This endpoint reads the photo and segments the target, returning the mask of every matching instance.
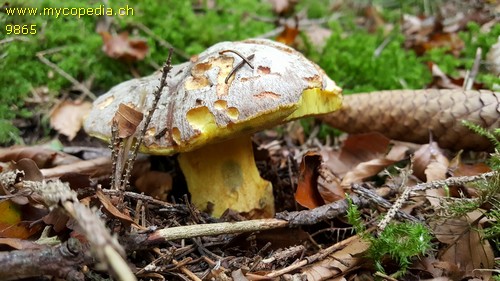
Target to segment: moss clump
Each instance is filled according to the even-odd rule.
[[[411,264],[413,259],[424,254],[432,249],[432,236],[427,228],[422,224],[406,222],[400,223],[391,222],[375,237],[366,232],[366,229],[358,207],[348,198],[348,204],[347,217],[348,221],[362,238],[370,242],[370,247],[367,252],[367,256],[374,262],[376,270],[381,272],[385,272],[383,262],[388,258],[399,263],[399,270],[393,274],[394,278],[404,275],[406,271]]]
[[[333,32],[323,51],[317,58],[319,65],[324,68],[327,73],[344,88],[346,93],[370,91],[384,89],[399,89],[403,88],[418,89],[430,82],[431,76],[426,67],[413,51],[404,50],[401,46],[405,38],[400,34],[393,34],[388,38],[389,42],[377,57],[373,54],[387,37],[381,32],[373,35],[363,30],[357,30],[346,36],[339,24],[335,23],[331,27]]]
[[[399,269],[394,275],[395,278],[403,275],[411,264],[413,258],[417,257],[424,254],[432,248],[432,237],[427,228],[423,224],[410,223],[406,222],[404,223],[389,223],[385,229],[381,232],[377,238],[371,239],[371,246],[368,251],[368,256],[375,261],[375,266],[378,271],[385,272],[381,262],[386,256],[399,263]]]
[[[96,24],[103,18],[99,16],[48,16],[12,16],[0,12],[0,21],[6,24],[36,24],[37,34],[22,36],[22,40],[15,40],[1,45],[0,74],[0,143],[5,144],[17,138],[18,131],[11,123],[12,119],[24,116],[18,114],[25,105],[23,100],[29,96],[32,90],[46,85],[52,98],[59,96],[61,91],[70,87],[71,83],[41,62],[35,55],[39,52],[61,48],[45,57],[79,81],[92,80],[91,91],[97,94],[104,92],[114,85],[132,78],[132,67],[141,75],[147,75],[156,69],[151,65],[162,65],[168,51],[151,37],[138,31],[134,26],[141,24],[152,30],[156,36],[168,42],[189,55],[198,53],[216,42],[227,40],[240,40],[261,34],[274,28],[272,24],[254,20],[248,15],[248,11],[264,16],[272,16],[270,6],[253,0],[233,1],[225,0],[217,1],[217,7],[210,9],[193,9],[192,1],[180,1],[170,0],[161,2],[150,0],[143,1],[110,1],[111,8],[116,9],[127,5],[133,9],[134,15],[113,17],[114,27],[118,32],[125,31],[134,32],[136,36],[146,38],[150,52],[149,56],[143,61],[132,64],[127,64],[108,57],[102,52],[102,38],[96,31]],[[62,1],[10,1],[10,7],[33,8],[53,8],[98,7],[102,3],[93,2],[89,4],[74,0]],[[184,61],[187,58],[176,56],[173,63]],[[0,32],[0,40],[7,38],[5,32]]]

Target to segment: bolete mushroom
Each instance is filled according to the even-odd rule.
[[[260,217],[268,217],[274,215],[274,202],[271,183],[261,178],[255,164],[252,147],[251,136],[254,132],[302,117],[332,112],[341,106],[341,90],[324,72],[321,68],[290,47],[264,39],[254,39],[238,42],[224,42],[216,44],[197,56],[193,56],[189,62],[174,66],[167,79],[168,83],[155,111],[141,147],[141,152],[168,156],[179,152],[178,160],[186,179],[193,203],[202,210],[213,204],[213,216],[219,216],[228,208]],[[160,72],[153,75],[124,82],[114,87],[95,101],[93,109],[87,118],[84,127],[89,134],[106,140],[110,139],[112,118],[121,102],[137,109],[141,101],[141,93],[152,93],[159,84]],[[146,108],[152,103],[152,95],[147,95]]]

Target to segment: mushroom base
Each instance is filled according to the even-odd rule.
[[[274,200],[271,183],[261,178],[257,169],[254,158],[251,139],[249,136],[242,137],[206,146],[197,150],[181,153],[178,158],[180,166],[185,176],[191,196],[191,200],[194,205],[203,210],[211,210],[213,216],[220,217],[227,208],[243,213],[247,213],[249,217],[274,217]]]

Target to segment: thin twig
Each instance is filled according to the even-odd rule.
[[[408,179],[413,172],[413,158],[412,156],[408,169],[402,170],[402,181],[401,186],[404,190],[400,197],[396,201],[393,205],[388,211],[386,215],[380,222],[378,225],[378,230],[383,231],[387,225],[396,215],[406,201],[408,201],[412,188],[407,185]]]
[[[246,61],[247,60],[243,60],[234,67],[230,72],[225,79],[225,84],[227,84],[231,76],[238,70],[243,66]],[[254,53],[247,58],[248,60],[253,59],[254,55]],[[249,64],[252,69],[253,69],[253,65]]]
[[[239,56],[245,63],[249,65],[251,69],[254,69],[254,67],[252,63],[250,61],[253,57],[253,55],[251,55],[247,58],[240,53],[234,50],[222,50],[224,51],[220,51],[219,54],[223,54],[227,52],[230,52],[235,54]]]
[[[167,241],[181,239],[224,234],[230,234],[265,230],[286,227],[289,225],[287,221],[279,219],[262,219],[260,220],[252,220],[237,222],[228,222],[209,224],[190,225],[186,226],[172,227],[159,230],[155,232],[154,236],[160,237]]]
[[[470,71],[468,71],[468,75],[467,75],[465,80],[464,81],[463,89],[466,90],[471,90],[473,86],[476,77],[479,71],[480,61],[481,63],[482,50],[479,46],[476,51],[475,59]]]
[[[16,41],[28,42],[31,40],[26,36],[13,36],[0,40],[0,45],[5,44]]]
[[[325,257],[338,250],[343,248],[354,241],[360,238],[356,235],[350,237],[335,244],[319,252],[300,261],[282,269],[274,271],[266,275],[266,277],[271,278],[275,278],[298,269],[304,266],[312,263]]]
[[[417,184],[411,188],[411,191],[420,191],[429,189],[433,189],[440,188],[444,186],[464,185],[463,184],[477,181],[486,180],[493,177],[498,175],[497,171],[489,172],[473,176],[451,177],[443,180],[439,180],[426,183]]]
[[[157,108],[157,105],[162,94],[164,88],[167,84],[166,80],[169,73],[172,68],[171,61],[173,52],[170,48],[166,62],[162,70],[162,75],[160,79],[160,83],[153,95],[154,99],[150,109],[147,114],[141,130],[137,136],[137,140],[132,149],[132,154],[129,158],[127,162],[125,174],[123,178],[123,181],[126,186],[129,182],[129,180],[134,163],[137,157],[138,152],[150,123],[153,115]]]
[[[184,59],[189,60],[190,56],[186,53],[181,50],[176,48],[170,43],[166,41],[157,35],[150,29],[141,23],[133,23],[132,26],[134,26],[138,28],[145,33],[150,36],[155,40],[159,42],[161,46],[167,49],[171,50],[176,54],[183,58]]]
[[[56,65],[44,57],[46,55],[50,53],[54,53],[56,51],[53,51],[57,49],[57,51],[61,50],[62,48],[56,48],[56,49],[48,50],[39,52],[36,55],[39,59],[41,61],[45,64],[50,67],[60,75],[62,76],[69,81],[75,86],[81,90],[84,94],[86,96],[94,100],[96,99],[96,95],[89,90],[86,86],[79,82],[74,78]]]

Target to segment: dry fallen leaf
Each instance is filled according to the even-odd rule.
[[[42,216],[41,212],[28,204],[22,206],[17,204],[10,200],[0,201],[0,237],[7,238],[13,238],[26,239],[39,231],[43,227],[39,224],[30,225],[35,221],[39,220]]]
[[[116,208],[110,200],[101,190],[97,190],[96,195],[96,196],[102,205],[105,212],[112,217],[117,219],[121,221],[125,226],[129,226],[132,225],[138,229],[142,229],[142,227],[136,224],[131,217],[127,214],[125,214]]]
[[[81,159],[72,155],[41,146],[14,146],[4,149],[0,148],[0,162],[20,161],[22,159],[27,158],[33,160],[39,168],[48,168],[60,165],[64,165],[73,163],[81,161]]]
[[[140,174],[134,185],[140,192],[160,200],[166,201],[169,193],[172,188],[172,177],[169,173],[158,171],[147,171]]]
[[[321,51],[326,44],[327,41],[330,37],[332,33],[332,30],[321,26],[320,25],[314,24],[314,25],[307,27],[303,32],[307,37],[311,46],[313,46],[316,50]]]
[[[321,164],[318,170],[319,176],[317,182],[317,188],[321,196],[326,203],[331,203],[345,198],[345,191],[341,185],[341,179],[331,172],[325,164]]]
[[[368,134],[350,135],[343,145],[340,151],[332,151],[322,156],[328,160],[324,162],[331,171],[342,179],[341,185],[346,188],[352,183],[359,182],[367,178],[375,175],[387,167],[405,158],[408,148],[402,144],[396,144],[391,148],[389,139],[378,133],[366,133]]]
[[[422,145],[420,149],[415,152],[414,157],[414,174],[419,178],[424,181],[430,182],[433,181],[446,179],[449,165],[449,161],[443,154],[436,142],[429,143],[431,144]],[[446,195],[443,187],[435,189],[427,189],[425,192],[427,198],[433,207],[439,208],[441,204],[440,202],[440,198]]]
[[[477,219],[483,214],[477,210],[459,218],[446,218],[434,221],[430,223],[432,230],[439,242],[443,243],[450,246],[442,248],[439,254],[441,261],[456,265],[465,273],[460,279],[467,277],[471,277],[484,278],[481,280],[488,280],[491,276],[491,271],[482,271],[474,269],[492,269],[494,265],[494,255],[491,246],[487,240],[481,238],[481,225],[477,223]]]
[[[292,13],[295,7],[295,5],[300,1],[296,0],[268,0],[271,4],[273,8],[274,13],[278,15],[282,15]]]
[[[473,176],[489,172],[492,171],[490,167],[484,163],[478,162],[480,163],[475,163],[471,164],[463,163],[461,158],[461,154],[458,154],[457,156],[453,158],[450,162],[449,169],[450,174],[455,177],[466,176]]]
[[[302,159],[300,166],[299,178],[297,188],[295,195],[295,200],[302,206],[311,209],[325,204],[319,192],[317,187],[318,173],[318,169],[322,161],[321,157],[322,156],[314,152],[308,152]]]
[[[87,101],[78,101],[66,100],[59,103],[51,110],[50,117],[50,126],[60,133],[67,136],[69,140],[73,139],[82,127],[84,118],[90,111],[92,107],[92,103]]]
[[[362,260],[362,256],[370,246],[370,243],[356,236],[350,238],[349,243],[342,249],[329,255],[326,259],[322,260],[303,268],[302,273],[307,276],[307,280],[331,280],[332,277],[344,274],[358,266]]]
[[[298,24],[298,20],[295,27],[290,27],[290,26],[286,24],[281,34],[280,34],[276,37],[276,41],[290,46],[294,44],[296,38],[299,33]]]
[[[143,118],[143,113],[142,113],[131,107],[122,103],[121,103],[112,121],[118,123],[118,137],[123,138],[129,137],[135,133],[138,125],[139,125]]]
[[[101,32],[100,34],[104,42],[103,50],[109,57],[122,60],[128,62],[136,61],[144,59],[148,52],[148,47],[146,41],[142,39],[136,39],[130,38],[127,32],[112,35],[107,32]]]
[[[36,243],[34,241],[24,240],[26,239],[10,238],[0,238],[0,245],[4,246],[8,246],[14,249],[19,250],[26,250],[31,249],[29,250],[39,249],[43,248],[47,246]]]

